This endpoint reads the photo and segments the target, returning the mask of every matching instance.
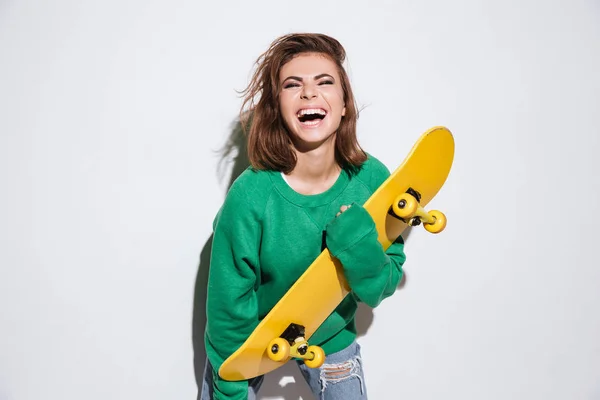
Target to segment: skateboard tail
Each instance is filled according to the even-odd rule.
[[[339,262],[325,249],[278,302],[278,304],[285,304],[297,314],[304,315],[311,315],[310,320],[305,320],[303,326],[305,330],[305,339],[308,340],[331,313],[331,311],[349,294],[350,288],[343,273],[343,269]],[[219,374],[223,379],[234,381],[248,379],[278,368],[282,363],[269,359],[265,354],[271,340],[280,336],[290,324],[297,322],[290,314],[280,319],[274,319],[264,318],[255,329],[245,342],[251,345],[239,347],[220,367]],[[311,287],[310,301],[307,301],[305,287]],[[320,307],[313,307],[316,303]],[[318,269],[318,273],[312,272]],[[260,360],[257,364],[256,360]]]

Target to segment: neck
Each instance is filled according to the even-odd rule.
[[[288,182],[293,189],[303,194],[316,194],[324,192],[334,184],[338,177],[341,170],[335,159],[335,134],[326,142],[315,148],[308,151],[300,151],[296,149],[297,162],[295,168],[287,177]]]

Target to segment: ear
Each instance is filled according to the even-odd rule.
[[[345,104],[342,111],[342,117],[346,115],[346,109]]]

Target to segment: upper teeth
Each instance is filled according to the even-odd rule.
[[[326,115],[326,111],[322,109],[303,109],[298,112],[298,116],[301,116],[309,114],[313,114]]]

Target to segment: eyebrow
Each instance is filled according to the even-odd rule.
[[[317,75],[313,78],[316,80],[318,80],[325,77],[328,77],[335,81],[335,79],[331,75],[326,73],[322,73],[322,74]],[[283,82],[284,82],[291,79],[292,80],[294,80],[302,82],[304,80],[300,77],[294,76],[290,76],[283,80]]]

